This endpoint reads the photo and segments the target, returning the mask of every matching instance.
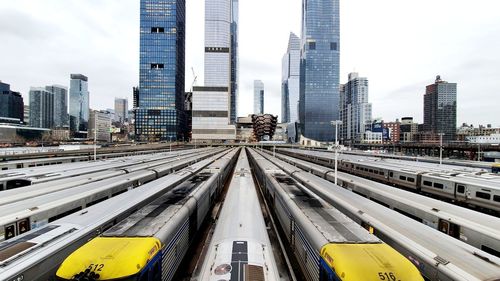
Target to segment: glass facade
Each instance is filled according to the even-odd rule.
[[[291,33],[289,38],[288,49],[282,60],[282,95],[281,122],[285,123],[292,122],[298,122],[298,112],[300,89],[300,39],[295,34]]]
[[[237,35],[238,1],[234,0],[205,0],[205,43],[204,86],[193,88],[192,127],[192,138],[221,142],[236,139],[235,130],[237,85]]]
[[[301,66],[299,116],[302,134],[308,138],[320,141],[330,141],[334,139],[334,128],[330,122],[339,119],[339,49],[340,43],[339,20],[339,0],[303,0],[302,7]]]
[[[230,87],[231,95],[230,101],[231,105],[230,112],[230,123],[235,124],[237,120],[238,84],[238,32],[239,10],[239,0],[232,0],[231,11],[231,77],[230,79],[231,83]]]
[[[456,137],[457,91],[457,83],[451,83],[441,80],[440,76],[437,76],[435,83],[427,86],[426,89],[426,93],[424,96],[424,130],[432,133],[436,135],[442,133],[443,135],[443,142],[455,141]]]
[[[57,85],[53,85],[51,86],[47,86],[44,88],[48,91],[53,93],[54,97],[54,127],[57,128],[66,127],[69,125],[68,118],[68,91],[66,87]]]
[[[135,132],[137,140],[144,141],[180,140],[187,138],[187,127],[184,109],[185,35],[185,0],[140,0],[140,51],[139,88],[137,98],[137,107],[135,111]]]
[[[29,93],[30,107],[30,126],[37,128],[52,128],[54,123],[54,95],[50,92],[42,88],[31,88]]]
[[[24,119],[24,105],[23,98],[21,94],[10,90],[10,85],[5,83],[0,82],[0,117],[14,118],[27,122]]]
[[[264,114],[264,83],[260,80],[254,80],[254,114]]]
[[[120,98],[115,98],[114,110],[115,110],[116,117],[118,122],[123,123],[127,121],[128,121],[128,99]]]
[[[70,130],[74,138],[80,139],[87,138],[88,130],[88,123],[90,114],[89,109],[89,102],[88,79],[86,76],[79,74],[71,74],[70,78],[70,96],[69,94],[70,103],[69,112]]]

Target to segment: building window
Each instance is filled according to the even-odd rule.
[[[164,68],[164,64],[151,64],[151,69],[162,69]]]
[[[151,29],[151,33],[164,33],[164,28],[162,27],[152,27]]]
[[[315,50],[316,48],[316,42],[309,42],[308,45],[309,45],[309,49],[311,50]]]
[[[331,42],[330,45],[330,50],[332,50],[336,51],[337,49],[337,43],[335,42]]]

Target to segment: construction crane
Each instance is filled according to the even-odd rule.
[[[192,72],[194,79],[193,77],[193,81],[191,87],[191,92],[193,92],[193,88],[197,81],[197,75],[196,75],[193,67],[191,67]]]

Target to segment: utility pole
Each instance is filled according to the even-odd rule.
[[[335,161],[334,165],[335,175],[335,185],[337,185],[337,170],[338,152],[338,125],[341,125],[343,121],[339,120],[334,120],[336,121],[331,121],[331,125],[335,125]]]
[[[440,139],[440,165],[442,165],[442,158],[443,144],[442,139],[444,134],[443,133],[439,133]]]
[[[94,162],[96,162],[96,150],[97,134],[97,111],[94,111]]]

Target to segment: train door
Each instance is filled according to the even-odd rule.
[[[442,219],[439,219],[439,225],[438,223],[439,228],[439,232],[440,231],[453,237],[458,239],[460,236],[460,226],[458,225]]]

